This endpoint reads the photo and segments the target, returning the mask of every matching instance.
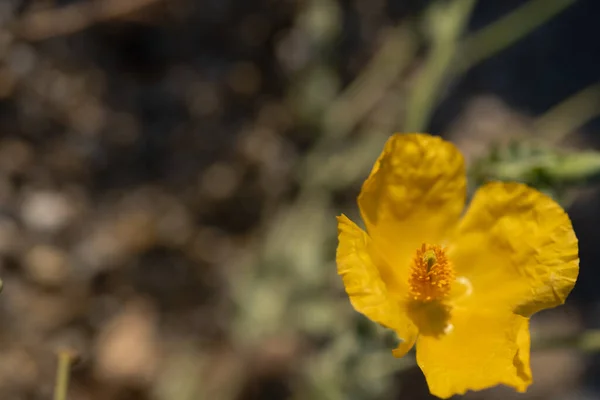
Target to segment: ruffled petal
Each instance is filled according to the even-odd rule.
[[[530,364],[530,348],[531,344],[529,326],[529,318],[521,318],[521,324],[517,336],[517,345],[518,349],[514,363],[517,368],[518,373],[524,382],[531,382],[532,378],[532,374]],[[525,390],[525,386],[521,389]]]
[[[342,277],[345,289],[355,310],[363,314],[371,320],[395,331],[404,342],[393,352],[396,357],[404,355],[414,344],[417,332],[415,327],[401,307],[399,302],[390,295],[377,266],[382,261],[372,254],[371,238],[365,232],[344,215],[338,217],[338,236],[339,242],[336,257],[338,274]]]
[[[458,310],[453,314],[452,325],[447,334],[439,336],[420,335],[417,342],[417,363],[424,373],[431,393],[441,398],[448,398],[456,394],[463,394],[468,390],[481,390],[501,384],[513,387],[523,393],[531,382],[531,376],[529,368],[529,332],[527,328],[527,318],[512,313],[496,314],[483,310]]]
[[[563,303],[575,284],[579,270],[578,243],[569,218],[562,208],[549,197],[523,184],[494,182],[484,185],[477,191],[467,213],[461,222],[450,254],[457,274],[467,277],[473,286],[472,300],[511,310],[523,316],[529,316],[542,309],[553,307]]]
[[[417,248],[423,243],[439,243],[446,237],[449,230],[455,226],[464,207],[466,188],[466,181],[464,161],[462,155],[454,145],[437,137],[425,134],[395,134],[387,142],[370,175],[363,185],[358,201],[360,210],[370,236],[399,275],[397,279],[405,280],[410,260]]]

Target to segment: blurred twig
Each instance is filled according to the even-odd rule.
[[[416,41],[412,32],[407,26],[402,25],[387,32],[377,53],[361,73],[352,83],[333,103],[326,112],[324,120],[324,129],[327,140],[342,138],[355,128],[373,108],[412,60],[416,51]]]
[[[536,131],[543,135],[546,140],[552,143],[556,144],[567,135],[576,129],[584,125],[592,119],[600,115],[600,82],[587,87],[568,98],[552,108],[536,120],[534,126]]]
[[[421,74],[416,81],[409,102],[405,131],[421,131],[425,128],[436,102],[436,96],[448,75],[459,75],[488,58],[498,53],[516,42],[577,1],[575,0],[531,0],[513,12],[464,39],[460,44],[458,40],[467,23],[475,2],[474,0],[457,0],[447,7],[436,3],[432,9],[430,26],[433,26],[432,49]]]
[[[596,329],[592,329],[573,335],[543,339],[532,341],[532,350],[537,351],[564,348],[569,348],[591,353],[600,351],[600,330]]]
[[[37,41],[59,36],[68,35],[85,29],[99,22],[103,22],[130,14],[152,5],[167,0],[98,0],[92,1],[77,2],[63,7],[33,12],[24,16],[17,24],[14,30],[18,36],[31,41]]]
[[[475,0],[455,0],[451,3],[447,4],[441,2],[435,3],[431,8],[428,23],[431,35],[431,49],[420,74],[415,81],[409,99],[404,131],[409,132],[421,131],[425,129],[435,103],[435,99],[443,83],[458,46],[458,39],[465,28],[475,4]]]
[[[361,130],[362,134],[350,146],[339,145],[335,152],[319,151],[313,153],[302,183],[306,187],[324,187],[330,190],[338,190],[351,185],[367,174],[372,167],[374,159],[381,150],[390,133],[397,129],[398,124],[397,111],[404,100],[402,94],[390,90],[384,97],[380,107],[364,122],[364,126]]]
[[[69,381],[71,364],[73,360],[73,356],[70,350],[61,350],[58,355],[58,364],[55,387],[53,400],[66,400],[67,396]]]
[[[361,123],[382,99],[391,98],[390,89],[397,80],[408,67],[414,58],[416,51],[414,35],[406,25],[388,31],[379,50],[366,68],[333,103],[326,112],[323,122],[323,133],[305,160],[304,164],[300,169],[303,190],[322,184],[330,185],[335,179],[336,172],[330,168],[335,168],[337,173],[346,175],[335,185],[338,187],[351,182],[369,170],[372,159],[378,153],[386,138],[396,127],[396,116],[400,102],[395,95],[393,103],[387,102],[370,118],[362,138],[350,148],[345,148],[342,153],[338,152],[332,156],[333,144],[339,150],[339,143]],[[390,120],[381,136],[373,131],[372,120]],[[346,155],[355,161],[352,166],[344,165],[342,169],[338,163],[347,163]]]
[[[531,0],[506,16],[467,37],[463,42],[460,56],[456,61],[455,73],[460,74],[484,60],[498,53],[516,42],[577,1],[575,0]]]

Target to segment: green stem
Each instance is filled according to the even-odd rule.
[[[422,132],[426,127],[434,107],[437,103],[436,99],[450,71],[450,66],[455,56],[458,46],[459,39],[468,22],[470,16],[476,2],[475,0],[456,0],[448,5],[436,2],[430,10],[431,49],[421,71],[414,84],[412,91],[409,96],[404,132]]]
[[[600,82],[585,88],[571,96],[549,110],[535,121],[535,128],[545,139],[554,144],[558,144],[566,136],[596,117],[600,114]]]
[[[566,348],[576,349],[583,352],[590,353],[594,353],[600,351],[600,330],[595,329],[591,329],[578,334],[552,338],[540,339],[536,341],[532,341],[532,350],[537,351]]]
[[[454,71],[457,75],[463,73],[475,65],[507,48],[521,39],[576,2],[576,0],[531,0],[505,16],[472,34],[464,40],[461,46],[462,50]]]
[[[326,111],[323,123],[324,132],[321,147],[326,147],[346,137],[355,127],[359,125],[384,97],[391,87],[410,65],[413,60],[417,50],[415,35],[408,26],[403,25],[387,31],[380,47],[369,63],[350,85],[335,100]]]
[[[67,400],[67,396],[70,374],[70,370],[71,364],[73,360],[73,354],[69,351],[64,350],[59,352],[58,357],[58,367],[55,386],[54,395],[53,400]]]

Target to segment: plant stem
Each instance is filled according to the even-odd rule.
[[[445,81],[449,74],[451,65],[458,47],[459,39],[468,22],[476,0],[455,0],[447,5],[441,2],[435,3],[429,11],[429,23],[431,39],[431,47],[430,52],[425,61],[419,76],[415,80],[414,86],[409,96],[404,132],[421,132],[425,130],[437,101],[437,97],[444,85]]]
[[[461,45],[460,57],[456,59],[455,74],[461,74],[474,66],[514,44],[576,2],[576,0],[531,0],[510,13],[467,37]]]
[[[73,356],[71,352],[67,350],[61,350],[58,355],[58,367],[55,386],[54,395],[53,400],[67,400],[68,384],[69,386],[70,369],[73,358]]]
[[[575,130],[581,127],[596,117],[600,114],[600,82],[589,86],[583,89],[559,103],[537,119],[534,126],[536,130],[540,134],[552,144],[557,144]]]

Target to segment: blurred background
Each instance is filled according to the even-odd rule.
[[[525,399],[600,399],[600,333],[599,281],[600,171],[600,2],[593,0],[0,0],[0,276],[5,286],[0,296],[0,399],[52,399],[58,354],[75,354],[69,390],[70,400],[432,399],[412,354],[397,361],[391,355],[394,338],[352,310],[335,270],[336,216],[343,212],[357,220],[356,195],[388,136],[397,131],[426,131],[457,143],[468,161],[471,191],[487,179],[519,180],[547,192],[569,209],[581,245],[581,276],[566,306],[534,316],[532,326],[534,383]],[[467,395],[468,399],[509,399],[516,395],[501,388]]]

